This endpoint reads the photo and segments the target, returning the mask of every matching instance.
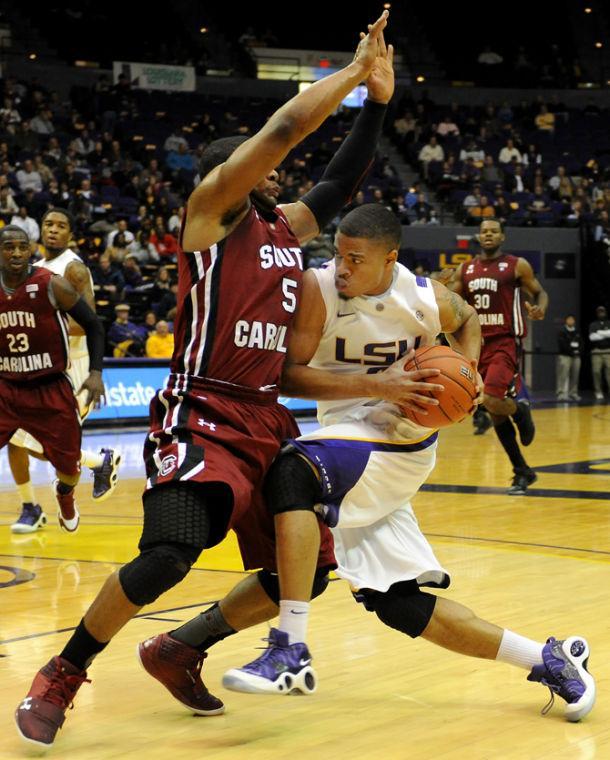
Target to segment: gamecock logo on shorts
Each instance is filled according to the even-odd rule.
[[[159,471],[161,476],[165,476],[172,472],[176,468],[177,464],[177,457],[174,455],[166,455],[161,462]]]

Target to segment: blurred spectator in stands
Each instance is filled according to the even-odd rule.
[[[503,195],[497,195],[494,199],[494,203],[493,207],[495,217],[505,225],[512,213],[510,206]]]
[[[512,138],[508,138],[505,147],[502,148],[499,154],[499,158],[498,159],[501,164],[508,164],[515,158],[519,164],[522,159],[521,153],[515,146]]]
[[[167,223],[168,231],[173,234],[178,235],[180,231],[185,209],[183,205],[178,206],[171,209],[171,215],[169,218]]]
[[[425,193],[419,193],[416,203],[412,207],[412,211],[415,216],[415,221],[428,221],[430,218],[430,213],[433,209],[432,205],[427,202]]]
[[[467,224],[473,224],[478,225],[483,221],[494,217],[494,207],[489,202],[487,196],[481,194],[478,205],[469,206],[467,210],[467,218],[466,220]]]
[[[479,206],[481,205],[481,188],[479,184],[475,184],[470,192],[464,198],[462,203],[463,207],[467,210],[472,207]]]
[[[449,136],[454,136],[458,137],[460,133],[459,127],[455,123],[449,115],[446,115],[440,123],[436,127],[436,133],[442,138]]]
[[[99,257],[98,265],[93,267],[91,271],[94,284],[93,289],[97,296],[113,301],[117,300],[121,297],[125,284],[122,272],[122,268],[112,266],[110,257],[106,252]]]
[[[178,247],[177,239],[168,232],[163,221],[158,220],[150,237],[150,241],[156,249],[160,257],[167,262],[169,260],[174,261],[177,253]]]
[[[18,214],[19,209],[14,199],[9,186],[6,185],[0,188],[0,215],[4,217]]]
[[[32,154],[39,150],[40,140],[38,134],[31,129],[30,121],[24,119],[18,127],[17,127],[13,141],[13,146],[20,151],[26,152]]]
[[[324,234],[320,234],[304,246],[303,250],[304,258],[304,268],[318,268],[329,261],[332,260],[335,254],[333,242],[329,236]]]
[[[469,185],[475,182],[479,182],[482,176],[481,171],[475,162],[473,158],[469,157],[463,164],[461,174],[461,179],[465,184]]]
[[[187,151],[189,147],[188,142],[182,133],[182,129],[175,127],[170,135],[166,139],[163,146],[163,150],[167,152],[173,151],[178,152],[181,144]]]
[[[535,167],[542,165],[542,156],[535,144],[528,144],[528,150],[522,154],[522,162],[525,167],[531,170]]]
[[[173,281],[170,284],[169,290],[165,291],[156,305],[156,310],[159,317],[169,320],[173,320],[176,313],[177,305],[178,283]]]
[[[552,210],[548,199],[542,186],[536,186],[533,195],[526,208],[528,214],[527,219],[528,225],[537,226],[543,215],[548,215]]]
[[[150,335],[146,341],[146,356],[150,358],[171,358],[174,350],[174,338],[173,334],[169,332],[169,328],[168,323],[164,320],[158,320],[155,331]]]
[[[44,107],[39,110],[37,115],[32,118],[30,124],[32,131],[41,136],[47,136],[51,135],[56,131],[52,119],[51,111],[48,108]]]
[[[481,173],[481,180],[488,183],[496,183],[502,181],[502,174],[499,169],[495,165],[492,155],[487,154],[484,159],[484,164]]]
[[[115,305],[115,321],[110,325],[107,335],[107,340],[113,351],[113,356],[117,357],[136,356],[142,356],[144,352],[145,341],[147,340],[148,334],[145,328],[129,321],[130,307],[128,304],[123,303]]]
[[[485,152],[477,143],[475,139],[471,137],[468,141],[466,146],[460,150],[459,159],[460,161],[464,162],[470,158],[477,164],[477,163],[482,167],[485,157]]]
[[[583,342],[579,331],[576,327],[576,320],[574,315],[567,315],[564,320],[564,324],[557,334],[558,348],[556,375],[556,396],[558,401],[566,401],[570,400],[581,401],[578,392],[578,385],[581,362],[581,355],[583,347]]]
[[[43,160],[42,155],[38,153],[34,157],[33,164],[33,168],[40,176],[44,187],[48,187],[49,183],[54,179],[54,175],[51,170]]]
[[[535,118],[534,122],[537,129],[543,132],[553,133],[555,128],[555,117],[553,113],[549,112],[548,108],[545,104],[541,104],[539,112]]]
[[[74,141],[74,148],[79,156],[84,158],[89,156],[95,149],[95,142],[91,137],[87,129],[83,129]]]
[[[172,171],[177,173],[181,170],[185,170],[190,172],[194,172],[196,168],[194,159],[188,148],[188,144],[179,143],[177,150],[172,150],[168,152],[165,163]]]
[[[514,120],[514,113],[512,108],[507,101],[503,101],[497,112],[497,117],[500,122],[504,125],[511,125]]]
[[[573,182],[566,172],[565,166],[559,165],[557,168],[557,174],[550,178],[548,183],[553,193],[553,197],[557,200],[564,198],[571,198],[573,194],[574,190]]]
[[[143,323],[144,328],[147,329],[148,337],[155,332],[156,328],[156,324],[158,320],[157,316],[154,310],[151,309],[145,313]]]
[[[604,396],[602,380],[602,373],[605,377],[606,385],[606,391],[610,393],[610,323],[605,306],[601,305],[596,308],[596,320],[589,325],[589,338],[591,346],[591,364],[595,396],[596,400],[603,400]]]
[[[461,182],[460,176],[457,172],[455,165],[455,159],[452,154],[443,164],[442,173],[438,183],[435,189],[437,197],[441,200],[446,200],[450,194],[452,190],[456,188]]]
[[[113,264],[123,264],[124,261],[129,252],[129,246],[130,244],[127,240],[124,232],[117,232],[112,239],[112,244],[107,246],[105,251]]]
[[[401,145],[405,145],[415,142],[419,139],[420,129],[416,120],[411,112],[405,112],[394,121],[394,129]]]
[[[567,226],[576,227],[580,225],[585,219],[585,214],[582,203],[581,201],[576,199],[571,201],[564,213],[564,218]]]
[[[43,189],[43,182],[40,173],[35,170],[32,159],[26,159],[23,163],[22,167],[16,172],[16,179],[20,190],[25,193],[26,189],[32,189],[36,192],[41,192]]]
[[[38,242],[40,235],[40,229],[38,224],[35,219],[29,216],[27,207],[22,204],[19,208],[17,213],[11,219],[10,224],[18,226],[26,232],[31,242]]]
[[[125,283],[125,294],[136,290],[140,288],[144,285],[144,279],[136,257],[132,253],[128,252],[123,261],[123,275]],[[116,235],[115,242],[120,236],[121,235]]]
[[[126,244],[131,244],[134,240],[134,235],[128,228],[128,219],[122,218],[115,223],[115,228],[107,235],[106,242],[106,246],[109,247],[114,244],[114,239],[117,234],[122,233]]]
[[[15,135],[18,126],[21,122],[21,116],[18,109],[15,104],[13,98],[9,97],[5,97],[3,106],[0,110],[0,124],[10,135]]]
[[[136,236],[134,242],[129,245],[129,254],[135,257],[139,264],[145,264],[156,263],[160,261],[159,255],[155,247],[150,241],[150,233],[145,230],[141,230]]]
[[[521,164],[515,164],[512,174],[507,171],[505,175],[504,186],[505,190],[509,192],[523,193],[527,191],[523,168]]]
[[[341,213],[342,216],[344,216],[348,213],[355,208],[364,204],[365,200],[364,192],[361,190],[359,190],[352,199],[350,203],[345,206]]]
[[[421,148],[418,157],[421,164],[423,177],[428,178],[428,170],[430,162],[435,161],[440,162],[444,161],[444,151],[441,145],[439,144],[435,135],[433,135],[430,139],[428,143]]]

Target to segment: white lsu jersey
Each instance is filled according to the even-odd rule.
[[[339,374],[369,373],[383,371],[396,364],[401,370],[405,362],[400,359],[412,349],[434,344],[436,336],[441,332],[439,313],[431,281],[427,278],[415,275],[399,263],[395,263],[392,284],[386,292],[377,296],[361,296],[347,299],[340,297],[335,286],[335,266],[332,262],[326,268],[314,270],[326,308],[326,319],[320,344],[309,366]],[[347,419],[362,416],[357,411],[380,403],[367,397],[335,400],[318,401],[318,420],[324,427],[336,424]],[[408,422],[410,430],[401,432],[411,438],[425,436],[427,429]],[[397,412],[396,406],[384,404]]]
[[[35,266],[42,267],[63,277],[67,268],[74,261],[84,264],[81,258],[70,249],[66,249],[58,256],[52,259],[43,259],[35,264]],[[69,336],[70,348],[70,359],[74,360],[88,357],[87,345],[85,336]],[[91,287],[93,290],[93,282],[90,270],[88,272]]]

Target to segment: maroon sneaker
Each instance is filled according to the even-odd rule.
[[[79,671],[71,664],[59,656],[56,656],[36,674],[30,690],[15,712],[15,718],[18,732],[24,741],[40,748],[48,748],[52,746],[57,732],[62,726],[65,720],[65,711],[73,706],[72,702],[82,682],[90,682],[85,671]]]
[[[140,662],[145,670],[167,688],[172,695],[183,705],[197,715],[206,716],[222,714],[225,709],[223,702],[209,693],[200,676],[203,661],[207,655],[164,633],[141,642],[136,649]]]
[[[58,490],[59,480],[55,479],[52,484],[53,492],[58,508],[57,515],[60,528],[70,533],[74,533],[78,529],[80,518],[79,512],[76,506],[75,501],[74,488],[67,494],[61,494]]]

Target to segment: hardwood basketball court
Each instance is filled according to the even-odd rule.
[[[414,504],[421,525],[453,580],[447,595],[475,609],[484,618],[538,640],[579,634],[587,637],[592,649],[590,668],[597,680],[598,700],[593,712],[580,724],[566,723],[560,698],[546,718],[539,713],[548,700],[548,689],[526,681],[526,671],[506,665],[462,657],[390,630],[353,601],[345,582],[337,581],[313,604],[309,640],[319,678],[318,692],[310,697],[264,697],[227,692],[219,685],[224,671],[255,658],[268,628],[260,625],[214,646],[204,666],[204,681],[227,704],[224,716],[194,718],[141,669],[134,653],[138,641],[177,626],[202,606],[219,598],[243,575],[234,539],[204,554],[187,580],[148,608],[118,635],[89,671],[94,683],[83,685],[49,756],[82,760],[147,757],[247,760],[290,758],[391,758],[472,760],[548,758],[574,760],[610,757],[610,631],[610,408],[604,405],[535,409],[538,435],[527,456],[540,475],[527,498],[505,496],[511,470],[492,432],[474,438],[469,422],[442,432],[437,468]],[[89,479],[84,476],[78,490],[82,521],[76,537],[59,532],[48,487],[36,486],[50,525],[32,536],[14,536],[8,527],[20,510],[4,461],[0,491],[0,759],[27,756],[14,728],[12,713],[28,689],[35,671],[60,650],[108,574],[133,556],[140,530],[142,477],[137,475],[137,463],[127,466],[113,498],[100,506],[92,504]]]

